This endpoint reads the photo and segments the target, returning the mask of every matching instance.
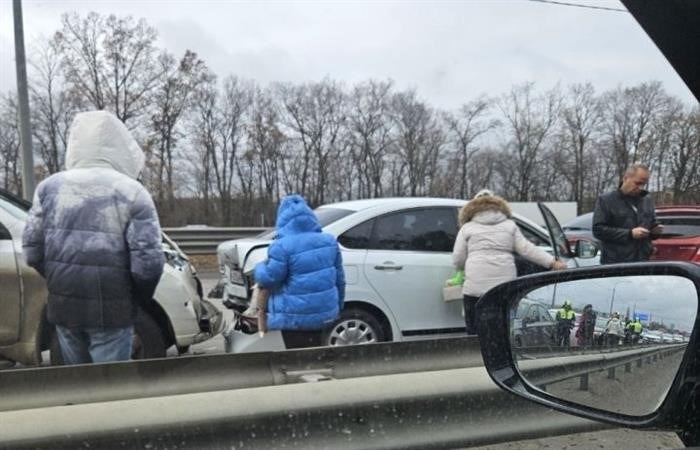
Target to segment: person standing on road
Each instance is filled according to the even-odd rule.
[[[565,300],[561,308],[557,312],[556,316],[557,334],[557,345],[561,347],[569,347],[570,343],[570,334],[575,324],[575,313],[572,308],[571,300]]]
[[[297,331],[295,338],[308,341],[309,345],[320,344],[319,333],[306,334],[305,331],[320,331],[332,324],[343,308],[345,289],[345,280],[341,254],[336,238],[331,234],[322,232],[319,220],[300,195],[290,195],[285,197],[278,208],[276,226],[277,237],[268,248],[268,259],[256,265],[254,271],[255,281],[261,289],[269,291],[266,315],[267,329]]]
[[[579,347],[592,347],[593,343],[595,324],[597,317],[596,313],[594,312],[591,304],[587,304],[583,309],[580,318],[578,328],[576,333],[577,343]]]
[[[77,114],[71,126],[66,153],[66,170],[55,174],[41,182],[36,190],[23,235],[23,251],[27,264],[34,268],[46,279],[48,291],[47,319],[55,326],[64,364],[79,364],[128,360],[131,356],[133,328],[139,304],[151,301],[163,270],[164,262],[161,231],[155,207],[149,193],[137,180],[145,161],[144,154],[124,124],[114,115],[105,111],[92,111]]]
[[[461,227],[455,241],[452,255],[454,267],[458,270],[464,270],[465,278],[463,286],[466,333],[473,335],[477,333],[475,304],[479,297],[494,286],[513,279],[517,276],[514,253],[518,254],[538,265],[555,269],[566,269],[566,264],[557,260],[551,255],[533,244],[524,237],[515,222],[511,220],[511,209],[506,201],[487,190],[482,190],[461,209],[459,216]]]
[[[606,337],[605,341],[606,345],[611,346],[615,346],[619,344],[620,340],[624,335],[623,324],[621,320],[618,312],[614,312],[611,317],[608,321],[605,328],[604,332]]]
[[[646,261],[650,258],[653,248],[650,240],[657,238],[661,234],[663,227],[657,222],[653,201],[644,188],[649,180],[650,172],[647,166],[640,164],[634,164],[628,168],[618,189],[600,196],[596,203],[593,219],[593,235],[602,242],[601,264]]]

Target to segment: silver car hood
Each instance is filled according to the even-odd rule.
[[[217,248],[217,257],[220,268],[226,267],[241,270],[245,273],[250,273],[258,262],[265,260],[267,257],[267,248],[272,241],[253,238],[242,238],[221,243]]]

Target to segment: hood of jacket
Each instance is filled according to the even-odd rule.
[[[106,111],[90,111],[77,114],[71,124],[66,153],[66,169],[101,167],[111,168],[136,180],[144,166],[145,158],[143,152],[125,125],[114,115]]]
[[[320,232],[321,228],[320,224],[316,216],[300,195],[293,194],[284,198],[278,209],[277,216],[276,226],[278,237],[281,238],[293,234],[297,234],[305,232]]]
[[[486,223],[497,223],[511,217],[512,213],[508,204],[503,198],[496,196],[483,196],[470,201],[460,210],[459,216],[460,226],[472,220],[478,215],[480,216],[479,222]]]

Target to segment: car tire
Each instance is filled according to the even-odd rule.
[[[139,309],[134,326],[134,339],[132,343],[132,352],[131,359],[142,359],[161,358],[166,356],[166,350],[165,340],[160,328],[150,315]],[[49,347],[50,351],[50,361],[51,365],[64,365],[64,360],[61,351],[59,341],[55,329],[52,325]]]
[[[328,346],[339,346],[365,344],[384,341],[386,339],[384,330],[380,322],[374,315],[363,309],[350,307],[342,311],[334,323],[322,333],[323,345]]]

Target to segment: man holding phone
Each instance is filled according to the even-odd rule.
[[[653,248],[651,240],[659,237],[663,229],[656,219],[654,203],[645,188],[649,180],[650,174],[649,168],[642,164],[634,164],[626,170],[618,190],[601,195],[596,203],[593,219],[593,235],[602,242],[601,264],[646,261],[650,258]]]

